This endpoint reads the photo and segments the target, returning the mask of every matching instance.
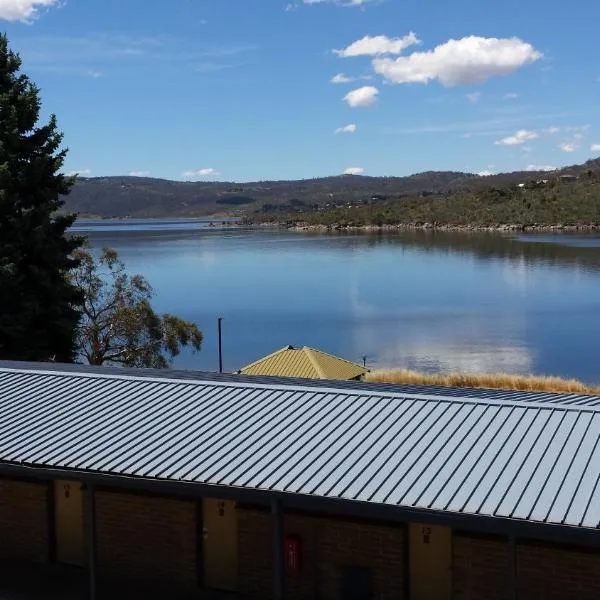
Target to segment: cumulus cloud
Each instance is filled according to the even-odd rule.
[[[335,131],[336,134],[345,133],[355,133],[357,129],[357,128],[356,124],[348,124],[348,125],[338,128]]]
[[[14,21],[29,22],[39,16],[39,8],[50,7],[58,5],[58,0],[0,0],[0,19],[10,21]]]
[[[516,93],[506,93],[503,97],[503,99],[508,100],[516,99],[520,96]]]
[[[467,94],[466,93],[466,98],[472,103],[476,103],[480,100],[482,96],[482,92],[475,92]]]
[[[375,86],[365,86],[349,92],[344,98],[344,102],[345,100],[349,106],[354,108],[359,107],[369,107],[376,104],[379,91]]]
[[[206,168],[202,168],[194,171],[195,170],[186,171],[182,173],[182,177],[187,178],[207,177],[212,176],[216,176],[221,175],[219,171],[211,167]]]
[[[346,58],[362,56],[379,56],[388,54],[397,55],[410,46],[421,43],[413,32],[409,32],[406,36],[399,38],[390,38],[384,35],[374,36],[366,36],[361,39],[354,42],[344,49],[332,51],[338,56],[342,58]]]
[[[349,6],[358,7],[363,6],[367,4],[377,0],[303,0],[303,3],[311,5],[318,4],[324,4],[326,3],[339,5],[344,6]]]
[[[560,132],[560,128],[555,126],[553,126],[543,130],[544,132],[545,133],[549,135],[553,135]]]
[[[563,152],[570,153],[574,153],[577,148],[577,146],[575,142],[566,142],[561,144],[560,143],[559,147]]]
[[[491,77],[507,75],[524,66],[539,60],[543,55],[530,44],[517,38],[501,39],[470,36],[457,40],[452,39],[430,51],[414,53],[408,56],[396,58],[377,58],[373,60],[374,71],[390,82],[395,84],[412,83],[427,83],[435,79],[445,86],[451,86],[483,83]]]
[[[364,168],[358,167],[350,167],[346,169],[345,170],[343,174],[346,175],[354,175],[356,176],[364,174]]]
[[[77,176],[84,177],[89,177],[92,173],[91,169],[87,168],[82,169],[69,171],[65,174],[69,177]]]
[[[342,84],[349,83],[355,81],[355,78],[347,76],[343,73],[337,73],[330,81],[331,83],[336,84]]]
[[[147,177],[151,174],[150,173],[149,171],[132,171],[128,173],[129,176],[136,177]]]
[[[591,149],[592,152],[600,152],[600,143],[596,143],[598,144],[592,144]]]
[[[337,73],[330,81],[331,83],[336,84],[342,84],[355,82],[361,80],[370,80],[371,76],[366,75],[364,76],[354,77],[348,76],[343,73]]]
[[[503,138],[495,142],[496,145],[508,146],[519,145],[523,144],[528,141],[538,138],[539,134],[534,131],[522,130],[518,130],[514,135]]]
[[[557,167],[548,165],[539,165],[531,164],[527,166],[525,170],[529,172],[546,171],[548,172],[557,170]]]

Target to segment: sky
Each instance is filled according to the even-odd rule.
[[[132,175],[184,180],[250,181],[307,178],[345,174],[397,177],[430,170],[452,170],[486,174],[526,169],[548,169],[579,163],[600,154],[600,68],[597,64],[599,0],[579,0],[574,4],[549,0],[245,0],[0,0],[0,24],[23,59],[23,69],[41,88],[44,118],[55,113],[69,150],[65,171],[88,176]]]

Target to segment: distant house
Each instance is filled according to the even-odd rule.
[[[254,375],[316,379],[349,380],[361,380],[369,370],[363,366],[309,347],[295,348],[291,345],[283,348],[240,369],[237,373],[245,375]]]
[[[576,175],[570,174],[563,174],[559,176],[559,181],[564,182],[572,182],[577,181],[578,177]]]

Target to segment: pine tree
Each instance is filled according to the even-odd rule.
[[[46,126],[38,124],[41,105],[38,87],[20,72],[21,58],[10,50],[6,35],[0,35],[0,359],[45,361],[50,360],[69,362],[73,360],[75,330],[79,319],[80,292],[70,283],[69,272],[79,264],[71,258],[71,253],[81,245],[82,239],[67,236],[66,231],[74,223],[75,215],[60,215],[56,213],[64,204],[62,197],[69,192],[75,180],[60,173],[67,151],[61,147],[63,136],[57,129],[55,115],[51,116]]]

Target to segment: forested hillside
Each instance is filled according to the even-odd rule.
[[[342,176],[296,181],[271,181],[248,183],[186,182],[134,177],[80,178],[66,202],[65,210],[102,218],[145,217],[193,217],[220,214],[251,215],[257,213],[284,212],[311,212],[318,209],[341,207],[350,204],[380,204],[388,206],[407,199],[409,204],[417,199],[462,197],[476,197],[479,192],[493,188],[507,189],[522,182],[558,177],[558,173],[530,172],[517,172],[484,177],[458,172],[427,172],[405,177]],[[582,178],[600,168],[596,160],[566,169],[559,173],[573,173]],[[430,199],[423,206],[432,204]]]

